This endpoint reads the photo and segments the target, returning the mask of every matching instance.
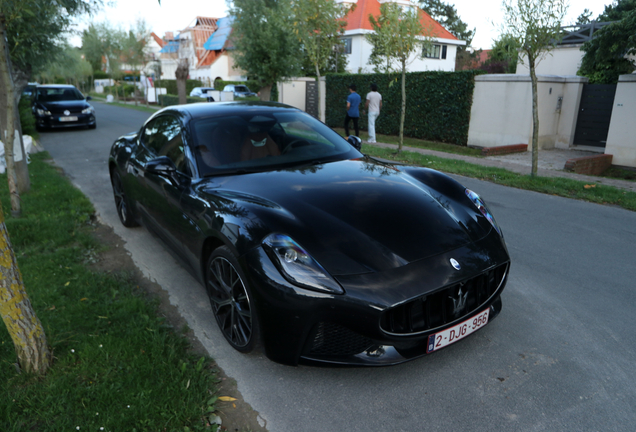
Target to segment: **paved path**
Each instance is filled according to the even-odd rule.
[[[593,176],[584,175],[563,171],[564,163],[570,159],[595,154],[590,152],[573,150],[540,150],[539,155],[539,162],[538,175],[545,177],[559,177],[612,186],[631,191],[636,192],[636,182]],[[454,154],[437,151],[405,146],[405,150],[448,159],[461,160],[478,165],[502,168],[521,174],[531,174],[531,152],[527,152],[501,156],[492,156],[484,158]],[[366,144],[387,148],[396,148],[396,145],[383,143],[371,144]]]

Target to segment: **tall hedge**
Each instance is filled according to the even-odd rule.
[[[161,88],[166,88],[168,94],[178,94],[177,85],[176,79],[164,79],[156,81],[156,87]],[[188,97],[190,93],[195,87],[207,87],[202,81],[194,79],[187,79],[186,82],[186,92]]]
[[[474,86],[474,76],[484,72],[476,71],[461,71],[459,72],[415,72],[406,74],[406,114],[404,128],[404,135],[434,141],[451,143],[459,145],[466,145],[467,141]],[[355,83],[362,100],[362,109],[371,83],[376,83],[382,96],[382,111],[376,122],[376,132],[385,134],[398,135],[401,104],[401,73],[392,74],[329,74],[326,79],[326,123],[332,127],[343,127],[346,111],[346,99],[349,94],[348,86]],[[367,116],[361,112],[360,128],[367,130]]]

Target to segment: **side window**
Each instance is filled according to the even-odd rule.
[[[171,116],[166,115],[154,119],[145,126],[142,139],[142,144],[156,156],[167,156],[173,161],[180,172],[187,173],[187,165],[184,150],[184,145],[181,133],[182,128],[178,120]]]
[[[352,52],[352,38],[350,37],[346,37],[348,38],[342,38],[341,40],[344,46],[343,51],[344,54],[351,54]]]

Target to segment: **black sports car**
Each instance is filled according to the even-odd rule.
[[[430,169],[394,164],[363,155],[355,147],[361,142],[354,136],[347,141],[318,120],[295,108],[275,103],[229,102],[168,107],[154,114],[139,131],[119,138],[111,148],[109,166],[118,216],[127,228],[143,223],[168,245],[207,289],[216,320],[227,341],[239,351],[248,352],[261,342],[269,359],[294,366],[300,361],[339,364],[382,365],[399,363],[441,349],[488,324],[501,310],[500,295],[506,284],[510,260],[500,228],[480,197],[448,176]]]
[[[32,108],[36,123],[36,128],[40,130],[48,128],[61,128],[79,126],[87,126],[92,129],[96,127],[95,109],[86,101],[91,99],[89,95],[86,99],[81,92],[71,85],[38,85],[35,90],[35,95]]]

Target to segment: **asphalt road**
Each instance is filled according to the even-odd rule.
[[[439,352],[403,365],[383,368],[343,368],[291,367],[275,364],[263,356],[241,355],[230,348],[216,327],[204,290],[144,228],[124,229],[116,216],[107,169],[107,153],[114,138],[140,127],[147,113],[95,103],[98,122],[97,130],[69,130],[41,134],[41,143],[93,203],[102,221],[116,229],[140,270],[162,286],[213,358],[237,384],[243,396],[267,423],[267,429],[274,432],[359,431],[635,431],[636,423],[636,212],[509,188],[462,177],[459,181],[483,195],[503,229],[512,258],[512,270],[503,298],[502,315],[474,335]]]

